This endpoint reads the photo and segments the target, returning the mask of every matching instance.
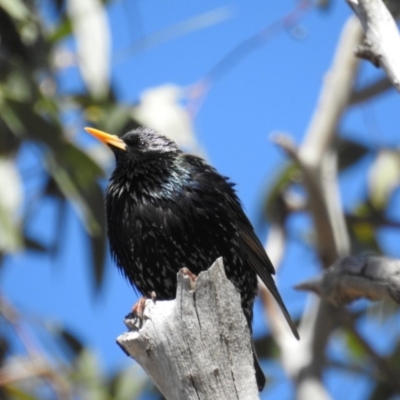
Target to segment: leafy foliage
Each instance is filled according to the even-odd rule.
[[[91,42],[90,32],[80,27],[79,2],[68,2],[57,0],[47,5],[55,10],[54,22],[45,19],[39,2],[0,1],[0,165],[1,175],[10,179],[2,179],[2,193],[0,197],[0,256],[24,249],[53,255],[62,249],[62,235],[55,236],[52,246],[43,245],[38,238],[26,236],[26,225],[40,203],[50,198],[57,203],[58,217],[48,223],[61,228],[69,217],[64,211],[67,203],[72,204],[86,230],[92,258],[89,267],[92,272],[94,287],[98,292],[103,284],[106,246],[105,219],[102,188],[99,181],[104,175],[104,166],[86,149],[78,145],[74,138],[76,127],[67,125],[67,116],[73,114],[81,127],[85,121],[102,124],[112,132],[119,132],[137,124],[132,118],[127,106],[117,104],[108,80],[108,56],[106,47],[93,46],[84,54],[80,54],[78,67],[86,69],[85,89],[76,94],[58,90],[58,75],[67,67],[69,54],[61,44],[75,33],[76,42]],[[85,398],[123,399],[131,398],[141,390],[145,378],[138,379],[135,384],[126,385],[127,370],[118,372],[110,380],[96,366],[97,362],[76,335],[61,326],[47,332],[48,340],[62,352],[50,362],[45,359],[38,363],[31,355],[37,351],[24,342],[23,317],[0,297],[0,323],[11,326],[11,336],[0,334],[2,349],[0,363],[3,368],[0,397],[18,399],[42,399],[44,387],[49,386],[58,397],[69,396],[78,389]],[[31,154],[36,165],[25,179],[17,158],[21,151]],[[21,360],[10,348],[9,338],[18,336],[28,352]],[[36,186],[28,198],[23,198],[21,187],[32,179],[32,174],[39,176],[44,184]],[[108,29],[102,17],[106,10],[100,2],[92,1],[99,14],[91,21],[107,33]],[[103,62],[102,76],[90,63],[93,58]],[[28,384],[20,385],[19,375],[26,377]]]
[[[156,113],[176,131],[188,132],[185,144],[199,150],[191,128],[191,122],[179,104],[180,91],[176,87],[168,86],[149,91],[139,105],[121,104],[118,100],[110,76],[109,29],[104,15],[108,0],[86,0],[91,7],[90,20],[82,24],[83,2],[79,0],[47,0],[51,17],[45,16],[41,2],[29,0],[0,0],[0,269],[4,266],[5,256],[23,250],[54,256],[63,249],[62,235],[55,236],[52,243],[42,243],[40,237],[31,236],[27,227],[39,204],[49,199],[56,203],[58,211],[50,223],[60,232],[68,219],[67,206],[71,204],[82,222],[91,256],[90,270],[94,289],[98,293],[104,285],[106,241],[102,183],[107,162],[100,149],[86,148],[75,134],[87,123],[116,134],[128,131],[144,123],[151,125],[150,114]],[[52,398],[135,399],[145,390],[156,393],[141,371],[134,367],[106,374],[100,367],[97,357],[77,334],[68,328],[54,323],[32,321],[17,310],[0,292],[0,325],[5,327],[0,334],[0,398],[30,400]],[[354,140],[346,139],[344,133],[338,132],[333,150],[337,156],[339,174],[344,175],[350,170],[360,168],[359,175],[368,176],[368,189],[358,197],[356,203],[345,215],[353,253],[365,252],[384,253],[384,243],[379,231],[388,227],[398,229],[400,224],[387,210],[400,185],[398,149],[376,149]],[[304,178],[298,165],[292,162],[283,166],[265,192],[261,217],[282,233],[284,244],[290,241],[290,223],[299,214],[307,214],[308,198],[303,188]],[[351,372],[355,369],[371,379],[370,399],[394,398],[398,390],[379,367],[372,355],[374,350],[368,347],[356,329],[340,327],[347,357],[343,368]],[[70,67],[78,68],[83,82],[79,89],[67,91],[59,87],[60,77]],[[271,334],[257,339],[256,344],[259,356],[270,360],[277,358],[278,348]],[[233,51],[235,62],[229,55],[218,69],[218,76],[229,69],[229,62],[236,63],[239,58],[261,43],[256,35],[256,45],[245,42]],[[396,343],[386,355],[377,355],[389,372],[399,370],[400,347]],[[34,162],[27,175],[19,160],[20,154],[29,154]],[[358,323],[363,321],[368,313],[366,308],[350,313]],[[38,331],[45,337],[45,349],[34,340],[25,340]],[[325,11],[331,8],[333,1],[319,1],[316,6]],[[167,35],[151,38],[155,43],[178,33],[175,29]],[[24,192],[23,188],[39,177],[32,190]],[[390,318],[398,309],[387,308],[385,318]],[[101,32],[97,44],[93,45],[93,32]],[[75,43],[73,52],[66,46],[67,41]],[[163,92],[163,103],[153,98]],[[368,167],[360,167],[368,157],[371,161]],[[208,81],[205,86],[196,89],[208,92]],[[192,28],[185,26],[179,28],[186,32]],[[399,2],[388,2],[396,8]],[[23,347],[22,355],[15,347]],[[306,229],[314,230],[311,222]]]

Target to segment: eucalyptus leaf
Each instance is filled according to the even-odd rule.
[[[8,74],[7,80],[6,82],[5,93],[8,97],[21,102],[27,102],[32,98],[31,83],[22,69],[16,69]]]
[[[40,398],[35,396],[31,393],[29,393],[22,388],[20,388],[15,385],[5,385],[4,388],[5,394],[6,392],[7,397],[5,397],[5,400],[11,399],[14,400],[41,400]]]
[[[35,111],[35,103],[17,101],[8,97],[2,105],[3,112],[2,117],[15,136],[21,139],[30,139],[50,147],[54,150],[58,149],[63,146],[62,130],[60,125]]]
[[[365,351],[365,349],[360,343],[358,339],[352,332],[348,331],[346,331],[345,336],[346,346],[349,350],[351,355],[355,358],[359,360],[361,360],[366,359],[367,355]]]
[[[49,34],[48,39],[50,42],[54,44],[71,35],[73,31],[72,30],[72,25],[70,19],[65,16],[61,22],[55,26],[54,30]]]
[[[102,98],[106,96],[109,88],[110,60],[110,45],[109,28],[105,10],[100,0],[67,0],[67,12],[71,21],[74,33],[77,43],[77,47],[79,67],[83,78],[91,94],[96,98]]]
[[[49,173],[53,176],[58,186],[65,197],[72,202],[85,227],[90,234],[95,235],[101,234],[102,229],[98,222],[98,213],[94,214],[94,210],[99,208],[92,208],[92,204],[88,201],[92,191],[96,184],[96,179],[101,176],[102,171],[93,160],[89,157],[81,150],[71,143],[65,143],[65,147],[54,154],[49,152],[46,155],[46,162]]]
[[[21,234],[21,226],[20,215],[22,203],[22,184],[14,159],[2,157],[0,157],[0,242],[0,251],[7,252],[13,252],[20,251],[23,246],[23,240]]]
[[[100,363],[96,355],[85,348],[76,359],[72,378],[79,385],[81,398],[97,400],[109,400],[108,390],[100,368]]]
[[[104,262],[106,245],[103,196],[98,184],[98,179],[103,176],[103,170],[86,152],[64,138],[59,125],[37,113],[28,103],[7,99],[5,116],[7,124],[14,134],[31,139],[44,146],[45,162],[47,170],[54,180],[61,194],[73,204],[85,227],[91,236],[90,240],[93,263],[93,273],[95,286],[98,290],[101,284],[104,272]]]
[[[145,374],[144,372],[138,364],[134,364],[130,367],[119,371],[113,376],[109,385],[111,392],[111,396],[113,400],[121,400],[136,399],[143,391],[145,387],[148,383],[149,378]]]
[[[400,184],[400,155],[398,151],[388,149],[384,149],[379,152],[370,170],[368,182],[369,194],[370,200],[373,206],[379,209],[385,208],[390,198],[392,193]]]
[[[30,11],[22,0],[0,0],[0,7],[4,9],[7,12],[14,18],[18,20],[23,21],[27,19],[30,15]]]
[[[361,218],[358,222],[357,220],[350,222],[349,219],[349,231],[351,235],[352,243],[352,251],[357,253],[366,251],[373,252],[378,255],[382,253],[376,234],[377,234],[375,223],[375,219],[383,219],[383,215],[368,202],[365,202],[358,205],[352,213],[356,216]]]

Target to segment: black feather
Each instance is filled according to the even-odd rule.
[[[116,157],[116,166],[106,193],[106,205],[108,229],[111,251],[117,265],[130,282],[146,297],[155,292],[158,299],[173,299],[176,292],[176,273],[185,266],[196,275],[209,268],[218,257],[222,256],[227,276],[241,293],[243,311],[251,328],[253,302],[257,293],[257,275],[262,279],[280,306],[294,334],[298,338],[297,330],[286,309],[272,277],[274,268],[245,214],[231,182],[221,175],[201,158],[183,153],[174,142],[148,129],[140,128],[121,137],[127,146],[126,150],[112,147]],[[259,376],[260,370],[257,364],[259,386],[263,385]]]

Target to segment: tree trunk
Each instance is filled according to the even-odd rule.
[[[220,257],[209,270],[201,273],[195,281],[179,271],[176,299],[169,301],[146,300],[142,326],[138,328],[138,319],[124,321],[131,330],[118,337],[117,342],[127,353],[139,363],[152,379],[163,395],[168,399],[219,399],[241,399],[251,400],[259,398],[255,377],[250,333],[241,306],[240,295],[230,281],[226,278],[222,259]]]

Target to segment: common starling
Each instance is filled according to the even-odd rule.
[[[133,286],[149,299],[155,293],[157,300],[173,299],[176,294],[176,275],[181,268],[186,267],[196,275],[210,267],[216,259],[222,255],[226,274],[240,292],[243,311],[251,329],[253,303],[257,293],[257,275],[261,278],[277,301],[295,337],[300,337],[273,280],[274,268],[243,210],[232,183],[199,157],[187,154],[180,150],[175,142],[147,128],[139,128],[127,133],[120,138],[91,128],[85,128],[87,132],[109,146],[115,154],[116,167],[112,174],[105,196],[108,234],[112,255],[118,267]],[[257,381],[260,391],[265,383],[265,378],[254,354]]]

